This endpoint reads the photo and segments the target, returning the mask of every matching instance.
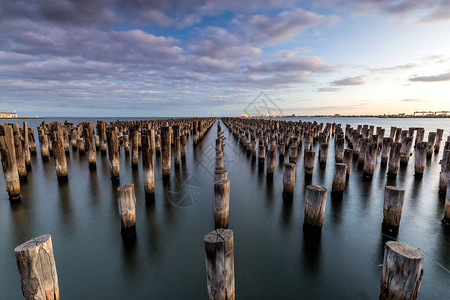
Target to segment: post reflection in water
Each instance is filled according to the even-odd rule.
[[[302,252],[303,264],[301,264],[305,267],[305,271],[309,274],[316,276],[320,274],[320,268],[321,246],[320,248],[321,242],[321,230],[312,231],[305,228],[303,230],[303,254]]]

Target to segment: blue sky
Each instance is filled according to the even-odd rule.
[[[16,110],[23,115],[58,116],[176,116],[239,115],[263,90],[285,114],[371,114],[409,112],[416,110],[450,110],[450,40],[448,32],[450,25],[450,0],[342,0],[294,1],[272,0],[227,1],[209,0],[144,1],[136,0],[63,0],[41,1],[0,1],[0,111]]]

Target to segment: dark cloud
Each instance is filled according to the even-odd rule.
[[[313,3],[303,0],[249,0],[244,3],[240,0],[168,0],[164,1],[154,0],[16,0],[0,0],[0,20],[15,19],[26,19],[36,21],[50,22],[67,25],[86,26],[97,26],[101,28],[110,28],[123,23],[133,23],[141,27],[156,25],[165,27],[174,26],[180,28],[197,24],[206,16],[214,16],[226,11],[246,15],[286,9],[290,10],[279,14],[276,19],[271,19],[262,14],[242,18],[250,27],[255,26],[254,33],[258,34],[260,28],[262,32],[270,42],[275,42],[280,38],[288,39],[295,32],[310,24],[323,21],[321,15],[295,8],[299,5],[304,5],[309,7],[346,10],[361,12],[380,12],[394,15],[421,14],[423,22],[432,22],[450,19],[448,12],[450,2],[446,0],[396,0],[318,0]]]
[[[274,72],[300,72],[323,73],[328,73],[334,71],[335,67],[328,65],[324,62],[322,58],[318,57],[311,57],[290,57],[284,58],[280,60],[263,63],[254,63],[249,65],[249,70],[253,72],[267,73]]]
[[[143,64],[150,63],[158,64],[174,62],[182,58],[183,49],[178,46],[179,41],[170,37],[155,36],[140,30],[118,31],[101,31],[91,28],[85,28],[73,27],[69,28],[27,21],[9,21],[0,23],[2,30],[0,34],[0,50],[30,55],[61,57],[80,57],[84,59],[106,62],[135,63]]]
[[[361,85],[365,83],[362,78],[362,76],[358,76],[354,77],[349,77],[338,80],[333,81],[332,84],[336,86],[340,86],[357,85]]]
[[[191,53],[198,56],[205,56],[217,58],[243,58],[259,56],[262,54],[262,50],[259,48],[243,44],[242,37],[236,35],[229,32],[223,28],[213,27],[209,26],[201,31],[202,36],[189,40],[186,44],[186,49]]]
[[[272,45],[284,42],[291,39],[302,31],[320,25],[330,25],[335,23],[339,19],[335,16],[325,16],[301,9],[293,9],[295,10],[285,11],[280,13],[272,18],[266,16],[261,14],[245,17],[240,17],[235,20],[237,27],[241,29],[247,36],[248,43],[260,43]]]
[[[446,81],[450,81],[450,72],[432,76],[416,76],[409,78],[409,81],[420,82],[433,82]]]

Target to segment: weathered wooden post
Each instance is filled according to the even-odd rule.
[[[0,147],[1,159],[6,185],[6,189],[8,193],[10,200],[15,201],[20,200],[20,181],[18,173],[17,164],[15,153],[14,143],[13,130],[11,125],[0,125],[1,129],[0,140]]]
[[[118,202],[119,212],[121,219],[121,232],[123,236],[127,237],[135,234],[136,214],[135,207],[136,199],[135,195],[134,184],[125,184],[127,185],[122,185],[118,187],[117,192],[118,190]]]
[[[257,155],[257,141],[255,140],[254,139],[251,143],[251,152],[252,160],[255,160]]]
[[[229,210],[230,188],[230,183],[229,179],[218,180],[218,181],[214,182],[214,209],[215,225],[216,229],[219,228],[228,228]]]
[[[221,180],[227,179],[227,171],[225,170],[215,170],[214,173],[214,182]]]
[[[328,151],[328,144],[326,143],[321,143],[319,146],[319,166],[324,167],[326,166]]]
[[[400,157],[400,164],[403,166],[407,166],[410,157],[413,140],[413,138],[408,136],[404,138],[402,142],[402,147]]]
[[[172,130],[170,126],[165,126],[161,128],[161,137],[162,145],[161,143],[162,157],[162,171],[163,179],[167,181],[170,177],[171,167],[171,132]]]
[[[100,140],[98,135],[94,135],[94,136],[96,151],[99,151],[100,149]]]
[[[382,146],[383,138],[384,140],[385,129],[384,129],[380,127],[379,131],[377,126],[377,132],[378,136],[377,143],[377,148],[380,150]]]
[[[446,193],[446,197],[444,207],[444,216],[442,220],[441,221],[444,226],[448,228],[449,226],[450,228],[450,181],[448,181],[447,189]]]
[[[46,134],[44,129],[37,129],[39,130],[38,134],[40,146],[41,158],[42,156],[43,161],[48,161],[49,159],[49,143],[47,134]]]
[[[361,144],[360,153],[358,157],[357,164],[358,167],[361,168],[364,166],[365,157],[367,148],[370,143],[370,139],[368,138],[364,138],[361,140]]]
[[[220,228],[210,232],[204,236],[204,240],[206,257],[206,267],[207,281],[208,299],[213,300],[234,300],[235,298],[234,258],[234,245],[233,232],[232,230]]]
[[[443,139],[443,135],[444,131],[443,129],[437,129],[436,132],[436,138],[434,152],[437,153],[440,151],[440,147],[442,139]]]
[[[77,143],[78,133],[77,128],[76,130],[75,128],[71,130],[70,141],[73,151],[74,150],[78,149],[77,148]]]
[[[118,181],[120,177],[120,171],[119,150],[119,145],[117,128],[115,128],[108,131],[107,135],[108,157],[109,155],[110,166],[111,180],[116,181]]]
[[[132,169],[136,169],[138,168],[139,154],[139,133],[137,128],[134,128],[131,134],[131,163]]]
[[[175,166],[179,166],[181,162],[180,149],[180,129],[179,125],[175,125],[172,127],[173,131],[173,142],[172,140],[174,147],[173,152],[174,160],[174,164]]]
[[[57,176],[59,182],[64,182],[68,180],[68,173],[66,156],[65,155],[64,140],[61,128],[60,129],[60,124],[56,124],[55,129],[53,133],[53,142],[52,142],[56,168],[56,172]]]
[[[125,155],[127,155],[128,157],[130,148],[129,146],[130,142],[129,141],[129,135],[123,135],[123,144]]]
[[[194,121],[193,124],[193,145],[197,145],[199,141],[198,123],[197,121],[196,121]]]
[[[346,181],[347,169],[347,165],[344,163],[336,163],[335,165],[335,169],[333,181],[332,186],[332,193],[339,195],[343,193],[345,187]]]
[[[30,300],[42,299],[43,300],[59,300],[60,298],[58,279],[52,244],[51,236],[47,234],[32,239],[22,244],[14,249],[16,260],[21,281],[22,292],[25,299]]]
[[[385,245],[382,273],[380,297],[381,300],[413,300],[417,299],[418,294],[423,276],[423,269],[424,255],[422,251],[396,241],[388,241]]]
[[[284,161],[285,151],[285,143],[279,143],[278,145],[279,155],[279,159],[280,161]]]
[[[345,149],[344,152],[344,162],[347,166],[346,173],[347,176],[349,176],[351,169],[351,167],[353,159],[353,150],[351,149]]]
[[[433,151],[434,151],[436,136],[436,132],[430,132],[428,136],[427,156],[428,157],[432,157]]]
[[[263,170],[264,166],[266,151],[266,146],[262,143],[260,142],[258,149],[258,168]]]
[[[217,151],[215,157],[215,170],[223,170],[224,168],[224,155],[223,151]]]
[[[327,193],[327,188],[317,185],[308,185],[306,188],[305,202],[304,213],[304,227],[316,229],[320,229],[323,223],[325,212]]]
[[[107,148],[106,133],[106,125],[105,121],[97,121],[97,133],[99,137],[100,146],[100,150],[102,155],[106,155]]]
[[[87,153],[88,157],[89,169],[91,170],[95,170],[96,168],[96,160],[95,143],[93,125],[92,123],[88,123],[84,129],[85,149]]]
[[[77,138],[77,146],[78,152],[80,156],[84,156],[85,154],[85,142],[84,138]]]
[[[336,163],[342,163],[344,160],[344,154],[345,148],[344,139],[343,135],[336,135],[335,146],[335,159]]]
[[[444,194],[446,192],[447,184],[450,178],[450,150],[444,150],[441,162],[441,170],[439,180],[439,192],[440,194]]]
[[[99,137],[99,149],[102,155],[106,155],[107,153],[107,145],[106,126],[106,122],[104,121],[97,121],[97,134]]]
[[[186,161],[187,149],[187,136],[188,135],[184,134],[180,137],[181,151],[181,159],[182,161]]]
[[[388,170],[388,176],[393,176],[394,178],[397,174],[399,166],[400,160],[400,154],[402,146],[403,145],[399,142],[394,142],[391,147],[389,159]]]
[[[293,145],[292,145],[288,148],[289,156],[289,162],[292,163],[296,164],[298,155],[298,147],[295,142]]]
[[[417,133],[415,141],[415,145],[417,145],[418,142],[422,142],[424,139],[424,132],[425,134],[424,128],[417,128]]]
[[[13,125],[14,141],[15,157],[16,155],[17,166],[19,177],[19,179],[23,181],[27,181],[27,171],[24,154],[23,147],[20,134],[20,129],[18,124],[14,123]]]
[[[29,136],[28,131],[27,122],[23,122],[23,144],[24,156],[26,167],[27,169],[31,169],[31,156],[29,140]]]
[[[154,164],[155,148],[155,137],[154,130],[147,130],[146,132],[144,131],[142,135],[142,154],[143,170],[144,190],[146,195],[153,195],[155,192]]]
[[[388,137],[384,137],[386,138],[383,138],[381,154],[380,161],[381,166],[386,166],[388,162],[389,156],[391,150],[392,138]]]
[[[384,196],[383,217],[383,221],[382,226],[384,230],[390,231],[397,232],[400,225],[400,223],[405,195],[405,190],[392,186],[386,186]]]
[[[304,162],[305,176],[307,177],[311,177],[313,173],[314,168],[315,152],[308,150],[307,149],[304,153]]]
[[[293,196],[295,185],[295,178],[296,164],[286,162],[282,165],[284,166],[283,175],[283,198],[288,200],[293,198]]]
[[[419,142],[416,144],[415,153],[415,176],[419,177],[419,178],[423,176],[424,171],[426,162],[426,158],[427,142]]]
[[[273,175],[275,167],[276,161],[276,152],[274,148],[270,148],[267,153],[267,159],[266,176],[268,181],[272,181],[273,179]]]
[[[161,153],[161,135],[159,134],[155,134],[155,145],[156,155],[158,155],[158,157]]]
[[[32,127],[28,128],[28,135],[30,151],[31,155],[36,155],[36,144],[35,140],[34,131]]]
[[[365,154],[364,152],[365,159],[364,157],[363,174],[363,176],[367,178],[372,178],[375,170],[376,165],[377,153],[377,143],[371,142],[366,146]]]

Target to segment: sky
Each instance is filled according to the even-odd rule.
[[[275,113],[287,115],[412,113],[416,110],[436,111],[450,110],[450,0],[324,0],[309,1],[269,0],[168,0],[164,1],[126,0],[0,0],[0,111],[16,110],[19,115],[40,116],[158,117],[193,116],[238,116],[247,112]]]

